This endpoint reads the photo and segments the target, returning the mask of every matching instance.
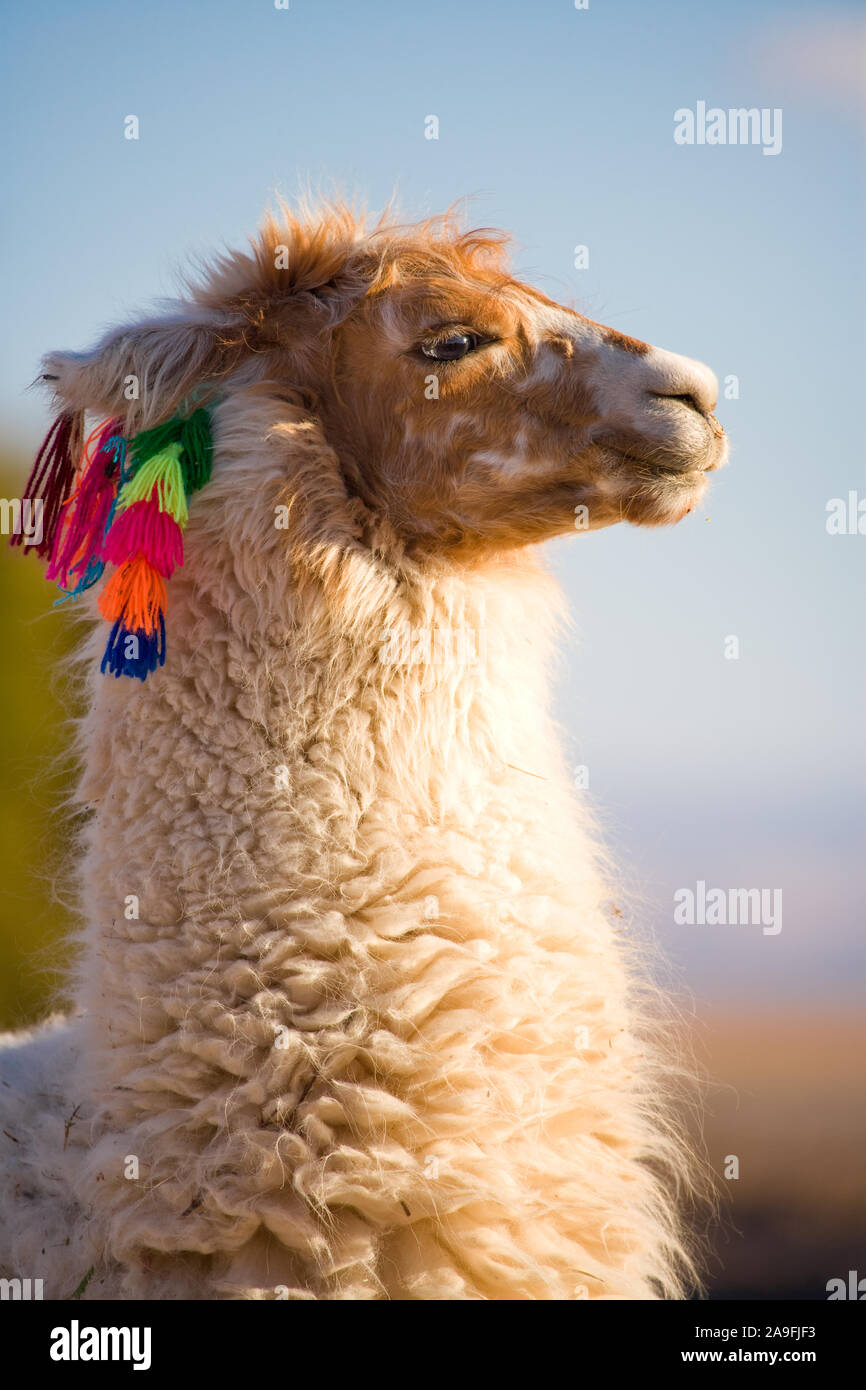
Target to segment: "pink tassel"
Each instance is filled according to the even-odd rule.
[[[76,490],[64,505],[61,523],[58,527],[46,577],[67,590],[83,576],[92,560],[99,557],[106,525],[111,511],[120,471],[116,444],[109,442],[122,432],[122,421],[114,420],[107,423],[101,431],[92,459],[84,465]]]
[[[102,548],[102,558],[118,565],[138,555],[143,555],[150,565],[168,579],[175,568],[183,565],[183,537],[181,528],[170,513],[160,510],[158,498],[154,496],[149,499],[136,502],[116,514]]]

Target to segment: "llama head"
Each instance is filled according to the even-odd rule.
[[[93,354],[50,356],[45,367],[67,405],[125,414],[128,429],[158,424],[198,387],[223,392],[264,380],[308,405],[337,456],[345,489],[391,526],[411,553],[467,553],[518,546],[574,529],[577,510],[590,530],[622,520],[649,526],[677,521],[695,506],[726,454],[726,438],[713,413],[717,382],[707,367],[615,332],[554,301],[510,275],[503,236],[486,231],[462,233],[450,215],[407,227],[382,222],[369,230],[343,207],[300,220],[286,213],[266,221],[250,252],[223,257],[174,314],[110,334]],[[125,399],[128,382],[136,382],[137,400]]]
[[[367,249],[370,285],[329,338],[326,366],[317,385],[320,415],[352,488],[417,550],[464,552],[523,545],[574,529],[578,508],[588,530],[621,521],[654,526],[680,520],[705,493],[709,473],[725,461],[728,440],[714,415],[717,379],[704,365],[625,336],[556,303],[507,272],[503,238],[496,233],[445,234],[441,221]]]

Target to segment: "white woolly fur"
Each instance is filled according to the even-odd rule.
[[[83,659],[91,670],[78,801],[91,812],[81,841],[82,931],[71,1015],[5,1042],[0,1117],[11,1135],[0,1191],[3,1275],[45,1279],[45,1297],[66,1298],[93,1267],[83,1298],[514,1300],[679,1297],[691,1278],[673,1195],[689,1169],[666,1106],[670,1061],[656,1049],[642,995],[642,967],[608,908],[614,889],[583,801],[575,795],[548,711],[551,649],[562,608],[557,589],[530,548],[486,564],[409,559],[389,529],[353,501],[315,417],[268,383],[239,377],[214,412],[214,475],[192,505],[183,567],[170,582],[167,665],[142,684],[97,675],[103,631],[89,637]],[[393,664],[381,658],[389,634],[404,625],[483,634],[475,659],[444,649],[436,662]],[[139,900],[138,918],[124,915],[130,894]]]

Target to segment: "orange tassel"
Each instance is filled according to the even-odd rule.
[[[124,628],[130,631],[140,630],[148,634],[155,632],[166,607],[167,595],[163,577],[141,554],[134,559],[127,561],[112,574],[99,599],[99,608],[105,618],[112,622],[121,620]]]

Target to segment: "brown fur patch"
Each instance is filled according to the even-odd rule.
[[[640,356],[648,354],[651,350],[650,345],[643,341],[635,339],[616,330],[603,327],[603,340],[606,345],[616,347],[623,351]]]

